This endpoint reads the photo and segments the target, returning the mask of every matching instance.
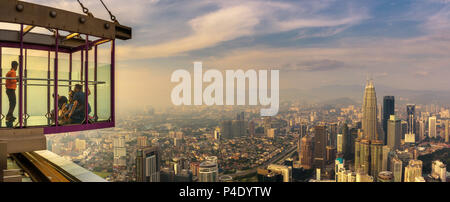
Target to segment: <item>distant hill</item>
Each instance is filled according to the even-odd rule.
[[[361,104],[363,98],[364,86],[352,85],[335,85],[331,86],[325,86],[314,88],[309,90],[293,89],[295,88],[287,89],[280,89],[280,99],[291,101],[296,100],[311,103],[330,104],[334,101],[338,104]],[[450,104],[450,91],[414,90],[396,89],[380,85],[376,85],[376,90],[378,102],[380,105],[382,102],[383,96],[392,95],[396,97],[396,103],[401,104],[411,103],[418,104]]]

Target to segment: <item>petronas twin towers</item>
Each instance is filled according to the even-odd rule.
[[[374,84],[372,80],[368,80],[366,85],[364,94],[362,110],[363,114],[362,121],[362,130],[355,143],[355,170],[364,174],[369,174],[376,179],[378,173],[382,171],[382,151],[383,141],[379,138],[383,136],[380,133],[380,126],[377,119],[377,101],[375,89]]]

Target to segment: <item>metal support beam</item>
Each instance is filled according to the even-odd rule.
[[[126,30],[122,30],[124,26],[119,25],[121,29],[116,31],[116,23],[81,14],[59,9],[26,2],[14,0],[2,0],[2,5],[0,8],[0,21],[3,22],[15,23],[50,28],[58,30],[62,30],[74,33],[88,34],[92,36],[108,38],[112,39],[116,38],[116,32],[120,32],[119,36],[122,38],[131,35],[131,27],[129,32],[125,32]]]
[[[98,98],[97,92],[98,83],[97,85],[98,77],[98,46],[96,45],[94,49],[94,83],[95,81],[94,88],[94,118],[96,122],[98,118],[98,112],[97,108],[98,104],[97,98]]]
[[[19,110],[19,127],[22,128],[23,126],[23,24],[21,24],[20,27],[20,46],[19,65],[19,108],[18,106]]]
[[[112,40],[111,45],[111,71],[110,75],[111,79],[110,78],[111,86],[111,107],[110,111],[111,115],[111,121],[114,125],[115,123],[115,40]]]
[[[26,128],[27,124],[27,97],[28,91],[27,93],[28,84],[27,86],[28,81],[27,79],[23,79],[26,78],[27,78],[27,50],[29,49],[25,49],[25,60],[24,73],[24,77],[25,78],[21,78],[24,80],[24,118],[24,125]]]
[[[2,125],[3,114],[2,107],[2,91],[3,93],[2,85],[0,85],[0,128]],[[4,75],[3,74],[2,69],[2,48],[0,45],[0,76]],[[2,83],[3,82],[1,78],[0,79],[0,83]]]
[[[88,68],[89,62],[88,64],[89,48],[89,39],[88,41],[89,35],[86,35],[86,53],[85,70],[85,90],[84,88],[85,96],[85,101],[84,105],[85,113],[85,124],[89,124],[89,120],[88,105],[89,107],[88,100],[88,93],[89,89],[88,84]]]
[[[72,84],[72,80],[71,82],[72,78],[72,53],[69,53],[69,91],[70,91],[72,90],[71,86]]]
[[[50,58],[51,54],[49,50],[48,52],[48,62],[47,79],[48,79],[47,84],[48,85],[47,88],[47,115],[50,115],[50,110],[51,112],[50,107],[51,109],[50,105],[51,95],[50,97],[51,92],[49,91],[51,91],[50,86],[50,79],[51,75],[50,68],[51,64],[50,63]],[[51,124],[50,119],[47,119],[48,125],[50,125]]]
[[[57,29],[55,33],[56,35],[55,45],[56,51],[55,49],[55,54],[54,67],[55,65],[54,72],[54,110],[55,126],[58,126],[58,114],[59,116],[58,109],[58,73],[59,75],[58,66],[58,38],[59,32]]]

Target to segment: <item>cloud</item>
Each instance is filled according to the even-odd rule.
[[[425,77],[429,75],[431,73],[427,71],[417,71],[413,73],[415,75],[413,76],[420,77]]]
[[[187,22],[188,26],[191,31],[184,36],[168,41],[151,44],[144,44],[146,43],[124,45],[120,53],[124,57],[128,59],[136,59],[166,57],[174,56],[186,53],[190,51],[213,47],[224,42],[247,36],[254,36],[277,33],[303,28],[311,28],[315,27],[330,28],[329,35],[338,33],[352,25],[356,24],[363,20],[368,18],[366,11],[354,12],[344,13],[337,16],[325,16],[319,13],[324,9],[330,6],[334,1],[321,1],[294,3],[267,1],[250,1],[245,2],[239,1],[214,1],[217,5],[218,9],[212,11],[195,17]],[[338,28],[331,30],[333,26]]]
[[[293,65],[292,64],[282,67],[283,71],[308,71],[312,72],[317,71],[330,71],[346,67],[345,63],[341,61],[325,59],[321,59],[323,60],[311,60],[300,63]]]
[[[190,35],[183,38],[155,45],[145,46],[123,46],[119,52],[119,54],[133,58],[147,58],[171,56],[180,53],[203,48],[209,47],[213,45],[240,37],[250,35],[254,33],[253,27],[260,22],[258,19],[250,8],[243,6],[234,6],[236,7],[225,8],[194,19],[188,22],[193,31]]]
[[[314,30],[304,29],[299,32],[297,37],[294,38],[297,40],[301,39],[314,38],[321,38],[330,37],[338,34],[344,31],[350,27],[352,26],[350,25],[341,25],[343,26],[328,27],[318,30],[320,31]]]

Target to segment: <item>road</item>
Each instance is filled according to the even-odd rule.
[[[268,165],[279,161],[290,155],[292,155],[292,153],[296,151],[297,147],[298,146],[294,146],[278,154],[272,158],[261,165],[261,167],[265,167],[268,166]],[[248,170],[247,170],[232,174],[228,175],[231,176],[234,180],[234,178],[243,176],[248,175],[257,171],[257,168],[253,168]]]

